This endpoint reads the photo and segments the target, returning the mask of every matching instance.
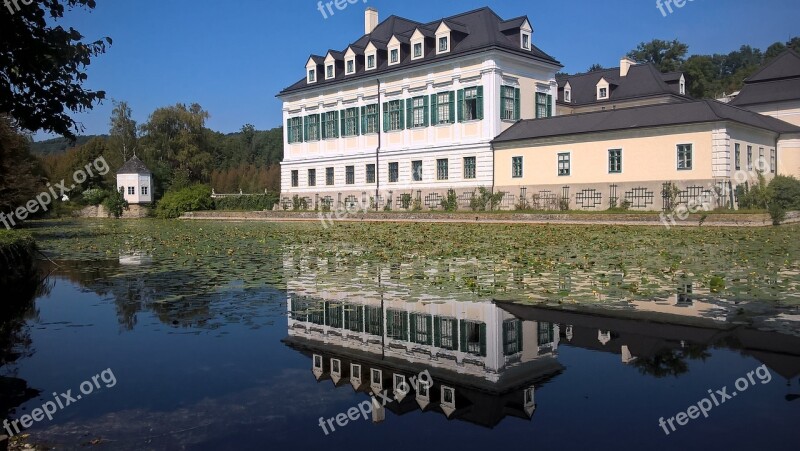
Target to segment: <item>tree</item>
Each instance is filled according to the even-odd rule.
[[[593,64],[592,64],[587,71],[587,73],[604,70],[604,68],[601,64],[597,63]]]
[[[670,41],[655,39],[648,43],[642,42],[637,47],[626,55],[640,63],[653,63],[660,71],[665,72],[677,71],[683,63],[688,50],[688,46],[676,40]]]
[[[84,36],[73,28],[66,29],[48,23],[48,17],[56,21],[63,17],[65,8],[95,8],[95,0],[42,0],[21,5],[6,3],[6,7],[15,9],[13,13],[4,10],[0,16],[0,113],[8,114],[15,120],[20,128],[31,131],[45,130],[74,139],[76,133],[84,129],[69,116],[69,112],[78,112],[90,109],[106,96],[103,91],[92,91],[84,88],[83,83],[88,79],[84,69],[90,65],[92,58],[104,53],[113,40],[107,37],[93,42],[83,42]]]
[[[110,124],[110,142],[109,147],[117,151],[122,163],[126,162],[135,152],[138,141],[138,131],[136,121],[132,119],[132,111],[127,102],[123,101],[118,102],[114,100],[114,110],[113,108]]]
[[[25,205],[44,190],[44,179],[41,167],[36,159],[30,153],[28,140],[15,126],[9,118],[0,115],[0,213],[8,213]]]

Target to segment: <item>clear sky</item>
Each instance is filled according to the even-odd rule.
[[[209,129],[232,133],[248,122],[263,130],[281,125],[281,105],[275,95],[304,76],[304,66],[310,53],[323,54],[330,48],[341,50],[363,35],[364,9],[369,5],[379,10],[380,21],[393,14],[423,23],[488,5],[504,19],[527,14],[534,29],[533,43],[560,61],[568,72],[582,72],[595,62],[607,67],[617,66],[620,58],[639,43],[653,39],[677,39],[688,44],[690,54],[728,53],[745,43],[765,50],[768,45],[800,34],[800,0],[691,0],[665,17],[656,6],[655,0],[573,0],[569,1],[519,0],[362,0],[324,18],[315,0],[99,0],[93,13],[69,12],[62,24],[73,26],[91,40],[110,35],[114,44],[89,67],[87,88],[107,91],[107,100],[90,112],[74,116],[86,127],[85,134],[108,133],[112,99],[128,101],[136,118],[141,124],[155,108],[179,103],[198,103],[210,112]],[[40,133],[37,140],[49,137]]]

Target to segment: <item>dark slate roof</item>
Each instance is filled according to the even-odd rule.
[[[151,174],[151,172],[145,165],[138,157],[134,156],[124,164],[117,172],[117,174]]]
[[[739,106],[794,100],[800,99],[800,55],[789,48],[746,80],[745,85],[731,104]]]
[[[356,80],[360,78],[372,78],[376,75],[388,73],[406,68],[419,66],[435,61],[449,59],[487,49],[496,48],[521,56],[562,67],[558,61],[532,44],[530,51],[521,49],[518,34],[510,34],[511,25],[518,23],[517,28],[528,18],[524,16],[506,22],[490,8],[486,7],[427,23],[416,22],[393,15],[381,22],[372,33],[364,35],[350,45],[366,48],[371,41],[381,50],[385,50],[387,44],[395,34],[406,43],[418,27],[425,36],[434,36],[435,31],[443,21],[454,33],[451,42],[451,52],[437,56],[435,51],[426,51],[423,59],[411,61],[409,52],[402,52],[402,58],[399,64],[389,67],[387,61],[379,59],[379,66],[374,70],[366,71],[360,70],[356,74],[346,75],[341,71],[337,71],[336,78],[329,80],[320,79],[315,83],[308,84],[305,77],[281,91],[280,95],[332,85],[347,80]]]
[[[783,121],[712,100],[700,100],[687,102],[652,105],[554,117],[550,118],[519,121],[492,141],[498,143],[530,139],[600,132],[616,131],[666,126],[725,121],[731,121],[779,133],[800,133],[800,128]]]
[[[678,87],[670,86],[669,82],[679,80],[681,73],[677,72],[662,74],[652,63],[635,65],[630,68],[627,76],[621,77],[619,67],[580,74],[563,76],[558,78],[559,88],[563,88],[568,82],[572,89],[570,102],[563,105],[580,106],[607,103],[615,101],[666,94],[676,95],[680,96]],[[596,86],[601,79],[605,79],[612,87],[609,99],[600,100],[596,99]],[[563,91],[560,91],[558,101],[563,103]]]

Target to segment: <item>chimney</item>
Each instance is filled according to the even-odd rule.
[[[620,62],[620,76],[622,77],[626,77],[631,67],[636,65],[636,62],[631,59],[627,57],[623,57]]]
[[[377,26],[379,22],[379,17],[377,9],[372,7],[368,7],[365,11],[365,34],[371,34]]]

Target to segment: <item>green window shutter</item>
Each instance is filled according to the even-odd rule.
[[[466,328],[466,323],[464,320],[460,320],[459,335],[459,348],[461,352],[466,352],[467,348],[466,332],[467,326]]]
[[[430,95],[431,115],[431,125],[435,125],[438,124],[438,101],[437,94]]]
[[[406,122],[408,125],[409,129],[413,127],[413,100],[411,99],[406,99],[406,118],[407,118]]]
[[[407,340],[408,340],[409,334],[408,336],[409,324],[409,315],[407,312],[403,312],[402,319],[403,317],[402,326],[402,331],[403,337]]]
[[[365,112],[366,108],[367,107],[363,106],[360,108],[361,116],[361,132],[363,133],[364,130],[366,130],[366,121]]]
[[[339,130],[337,126],[339,123],[340,111],[336,111],[335,113],[334,111],[334,123],[335,133],[334,137],[337,138],[340,136]]]
[[[450,123],[454,123],[455,121],[455,92],[451,91],[449,93],[449,119]]]
[[[509,355],[508,348],[506,341],[510,330],[510,325],[513,324],[509,321],[504,321],[502,324],[502,339],[501,339],[503,347],[503,351],[504,355]]]
[[[433,328],[434,342],[434,346],[441,347],[441,331],[442,319],[438,316],[433,319]]]
[[[523,348],[523,330],[522,328],[523,324],[521,320],[516,320],[517,334],[517,350],[518,352],[522,352]]]
[[[520,115],[520,90],[519,88],[515,88],[514,93],[515,98],[514,101],[514,116],[515,120],[519,120],[521,116]]]
[[[327,119],[327,115],[330,113],[322,113],[321,112],[319,121],[319,125],[318,127],[320,131],[319,132],[322,140],[328,139],[327,138],[326,127]]]
[[[424,109],[424,117],[423,124],[426,128],[429,124],[429,100],[428,96],[423,97]]]
[[[457,101],[458,107],[458,122],[463,122],[464,120],[464,90],[462,89],[463,90],[458,90],[457,95],[458,103]]]
[[[397,102],[399,102],[399,111],[398,109],[400,121],[400,127],[399,125],[400,130],[404,130],[405,129],[407,125],[410,129],[410,125],[411,124],[406,124],[405,120],[405,116],[403,113],[403,104],[402,100]]]
[[[308,116],[305,116],[303,119],[303,123],[304,129],[303,133],[304,137],[304,141],[308,141]]]
[[[480,355],[484,357],[487,355],[487,351],[486,330],[486,324],[482,322],[479,326],[480,338]]]
[[[548,94],[547,97],[547,113],[546,117],[551,117],[552,115],[552,106],[553,96]]]
[[[389,117],[388,106],[388,102],[383,103],[383,128],[384,132],[388,132],[389,130]]]
[[[291,120],[289,119],[287,119],[285,131],[286,131],[287,141],[289,144],[293,143],[291,135]]]
[[[477,117],[480,121],[484,118],[483,107],[483,86],[478,86],[477,89]]]
[[[416,325],[416,320],[417,316],[416,314],[412,314],[411,316],[410,314],[410,328],[411,340],[409,341],[416,342],[416,337],[417,328]]]
[[[354,117],[355,127],[355,133],[357,136],[361,134],[361,127],[359,114],[359,110],[358,108],[354,108],[354,112],[355,118]],[[362,115],[363,117],[363,112]]]
[[[340,119],[339,125],[340,129],[340,136],[346,136],[346,128],[345,119],[347,115],[345,114],[341,114]]]
[[[431,345],[432,343],[433,326],[432,322],[432,318],[429,314],[426,318],[427,328],[428,333],[427,336],[427,345]]]

